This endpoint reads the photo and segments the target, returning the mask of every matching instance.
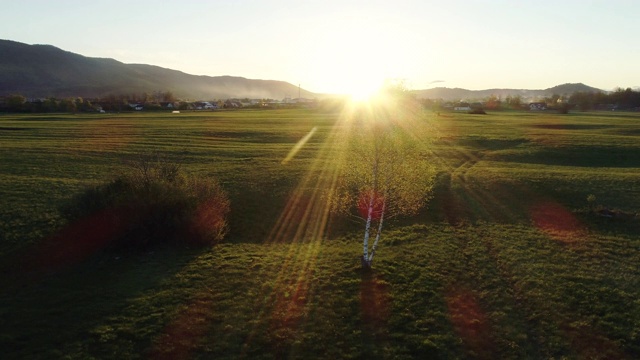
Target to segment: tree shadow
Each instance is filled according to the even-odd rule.
[[[67,228],[44,240],[41,244],[4,266],[0,296],[0,308],[2,312],[0,345],[3,349],[4,355],[17,358],[50,357],[70,343],[86,336],[84,343],[88,350],[105,340],[100,335],[91,333],[110,316],[119,313],[129,306],[131,299],[137,298],[176,274],[203,250],[179,246],[164,245],[144,252],[121,251],[116,252],[104,248],[109,232],[107,227],[96,226],[95,220],[88,220]]]
[[[374,358],[380,356],[382,350],[389,341],[389,334],[388,321],[391,309],[391,300],[389,292],[388,284],[383,281],[380,275],[376,274],[373,268],[362,268],[360,271],[361,278],[360,291],[360,299],[362,330],[362,343],[365,357]]]

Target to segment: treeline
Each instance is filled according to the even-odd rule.
[[[625,110],[640,111],[640,91],[635,91],[630,88],[624,89],[619,89],[607,94],[599,92],[598,93],[580,92],[573,93],[568,99],[569,104],[582,111],[595,110]]]
[[[139,104],[144,106],[146,110],[163,109],[168,104],[172,104],[172,107],[178,108],[182,106],[186,109],[189,103],[177,101],[173,94],[170,92],[157,91],[152,93],[128,94],[109,95],[101,98],[86,99],[81,97],[59,98],[54,97],[30,99],[20,94],[15,94],[3,97],[0,97],[0,112],[40,113],[63,112],[67,113],[84,112],[115,111],[126,111],[131,110],[131,104]]]
[[[555,110],[565,112],[571,109],[583,111],[598,110],[611,110],[640,111],[640,91],[635,91],[630,88],[623,89],[619,88],[612,92],[607,93],[601,92],[575,92],[569,95],[567,94],[563,95],[555,94],[547,97],[539,98],[534,101],[524,99],[518,95],[511,95],[504,98],[493,95],[475,102],[455,101],[446,101],[435,99],[423,99],[422,102],[425,107],[435,110],[444,110],[459,107],[481,108],[489,110],[529,110],[532,104],[540,105],[538,109]]]
[[[58,99],[53,97],[42,99],[28,99],[21,95],[10,95],[0,99],[0,111],[7,112],[41,113],[58,112],[76,112],[81,111],[85,112],[96,111],[94,104],[90,101],[80,98],[72,98]]]

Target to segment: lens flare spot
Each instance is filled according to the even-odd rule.
[[[540,230],[550,236],[554,239],[559,241],[568,242],[575,239],[574,235],[582,234],[586,230],[583,224],[578,220],[574,214],[558,203],[551,201],[542,201],[533,205],[530,209],[530,216],[535,226]]]
[[[367,219],[368,215],[370,203],[372,200],[372,191],[365,191],[360,194],[358,202],[358,208],[359,214],[362,218]],[[379,220],[382,214],[384,199],[383,195],[376,192],[373,194],[372,213],[372,220]]]
[[[481,354],[480,358],[491,358],[490,355],[495,353],[495,345],[489,327],[489,322],[485,313],[482,309],[475,295],[471,292],[463,289],[456,288],[447,292],[446,299],[450,320],[454,328],[461,338],[468,350],[477,354]]]

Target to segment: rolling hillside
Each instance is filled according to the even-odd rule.
[[[241,98],[271,98],[298,97],[298,87],[283,81],[246,79],[242,77],[226,76],[198,76],[156,66],[140,64],[125,64],[114,59],[100,58],[92,58],[65,51],[50,45],[31,45],[0,39],[0,96],[18,93],[28,97],[68,97],[72,96],[91,97],[99,97],[111,94],[126,94],[159,91],[171,91],[175,96],[185,99]],[[299,96],[313,98],[318,95],[302,89]]]
[[[299,90],[297,86],[283,81],[250,79],[233,76],[196,76],[179,71],[146,64],[126,64],[110,58],[92,58],[62,50],[50,45],[30,45],[8,40],[0,40],[0,96],[18,93],[31,98],[46,97],[101,97],[112,94],[127,94],[160,91],[171,91],[176,97],[184,99],[265,98],[281,99],[287,97],[298,97]],[[518,95],[527,99],[532,99],[546,96],[571,94],[578,91],[587,92],[601,92],[602,90],[579,83],[560,85],[543,90],[505,89],[470,90],[458,88],[439,87],[413,91],[418,98],[425,98],[449,100],[480,99],[493,95],[504,97]],[[300,96],[306,98],[316,98],[324,96],[301,89]]]

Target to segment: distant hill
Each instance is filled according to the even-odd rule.
[[[151,93],[155,91],[171,91],[177,98],[197,100],[236,98],[264,98],[281,99],[287,97],[298,97],[299,87],[283,81],[267,80],[257,80],[231,76],[198,76],[156,66],[139,64],[126,64],[109,58],[92,58],[65,51],[50,45],[32,45],[6,40],[0,40],[0,95],[19,94],[32,98],[49,97],[73,97],[77,96],[91,98],[114,94]],[[318,94],[301,89],[300,96],[306,98],[315,98]]]
[[[533,99],[547,97],[554,94],[563,95],[569,95],[579,91],[582,92],[607,92],[602,90],[579,83],[570,84],[568,83],[541,90],[513,89],[499,89],[471,90],[456,88],[437,87],[431,89],[419,90],[413,91],[418,98],[441,99],[450,101],[453,100],[465,100],[482,99],[494,95],[504,98],[508,96],[520,96],[525,99]]]
[[[57,97],[83,97],[92,98],[110,95],[151,93],[155,91],[170,92],[180,99],[202,100],[236,98],[264,98],[281,99],[287,97],[298,97],[299,90],[297,86],[283,81],[250,79],[232,76],[197,76],[174,70],[151,65],[137,64],[126,64],[113,59],[87,57],[60,49],[50,45],[30,45],[8,40],[0,40],[0,95],[20,94],[30,98]],[[560,85],[544,90],[504,89],[470,90],[465,89],[440,87],[414,91],[418,98],[425,98],[449,100],[480,99],[493,95],[503,97],[518,95],[525,99],[534,99],[557,94],[562,95],[577,92],[600,92],[602,90],[578,83]],[[304,98],[314,98],[324,96],[300,88],[300,96]]]

